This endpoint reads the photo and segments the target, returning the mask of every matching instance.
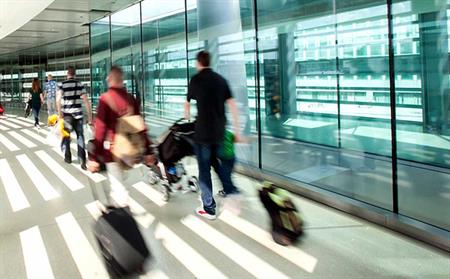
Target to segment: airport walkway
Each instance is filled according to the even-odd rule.
[[[300,197],[294,197],[295,202],[300,208],[306,223],[305,235],[295,247],[282,247],[273,243],[268,233],[268,219],[256,195],[257,182],[239,175],[234,179],[244,192],[241,215],[237,216],[224,210],[218,220],[212,222],[199,219],[193,213],[199,202],[195,193],[176,193],[170,201],[164,202],[158,189],[145,184],[145,168],[140,167],[131,171],[127,179],[131,196],[131,207],[153,254],[153,259],[148,266],[148,273],[141,278],[326,278],[450,278],[450,258],[449,254],[385,229]],[[91,174],[81,170],[76,161],[71,165],[65,164],[61,153],[58,149],[48,145],[46,139],[49,130],[33,128],[32,120],[13,115],[0,118],[0,279],[36,278],[107,278],[100,255],[91,230],[92,223],[99,213],[89,189],[89,180],[99,186],[107,182],[103,174]],[[195,160],[186,160],[188,172],[195,174]]]

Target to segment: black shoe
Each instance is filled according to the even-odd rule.
[[[65,158],[64,160],[67,164],[71,164],[72,162],[72,160],[68,158]]]
[[[86,171],[87,169],[86,163],[82,163],[81,165],[81,169]]]
[[[223,190],[219,190],[217,194],[222,197],[226,197],[227,195],[227,193]]]

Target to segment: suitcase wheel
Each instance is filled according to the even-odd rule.
[[[195,193],[198,192],[199,187],[199,183],[197,177],[193,176],[189,179],[188,186],[189,190]]]

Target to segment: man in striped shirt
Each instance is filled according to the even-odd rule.
[[[60,84],[58,88],[57,98],[56,102],[59,116],[64,119],[65,129],[70,132],[75,131],[77,136],[78,156],[82,169],[86,170],[86,161],[85,142],[83,130],[83,114],[82,103],[84,103],[86,109],[89,126],[92,122],[92,115],[90,103],[87,97],[84,85],[79,81],[75,79],[75,68],[69,66],[67,74],[67,79]],[[70,164],[72,162],[72,158],[70,146],[71,138],[67,137],[63,139],[62,145],[65,151],[65,162]]]

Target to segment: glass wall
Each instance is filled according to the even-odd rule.
[[[92,102],[94,106],[97,104],[100,94],[107,90],[107,85],[106,78],[108,70],[111,65],[111,58],[110,41],[111,37],[110,30],[110,18],[106,17],[90,24],[90,44],[91,66],[91,74]]]
[[[450,6],[447,0],[424,2],[420,0],[410,1],[403,1],[395,0],[392,9],[394,17],[393,22],[395,64],[396,84],[395,82],[397,136],[399,208],[400,213],[426,222],[450,230],[450,176],[449,172],[450,164],[450,135],[449,114],[450,104],[449,93],[449,60]],[[409,116],[406,110],[414,108],[414,116]]]
[[[394,0],[391,6],[384,0],[325,0],[319,1],[287,0],[145,0],[111,16],[111,27],[107,17],[91,24],[91,46],[103,45],[92,52],[92,71],[98,73],[92,84],[104,81],[109,60],[131,70],[132,83],[142,84],[142,104],[151,135],[158,136],[183,114],[183,105],[189,80],[195,73],[195,54],[205,48],[212,54],[212,67],[228,80],[239,106],[242,133],[248,135],[251,144],[237,146],[240,162],[260,167],[265,171],[282,175],[287,179],[309,184],[388,210],[413,218],[446,230],[450,230],[450,173],[449,88],[449,0],[435,0],[431,6],[420,0]],[[139,89],[127,83],[129,91],[136,93]],[[392,23],[388,19],[389,9],[393,15]],[[390,62],[389,53],[394,53],[394,60]]]

